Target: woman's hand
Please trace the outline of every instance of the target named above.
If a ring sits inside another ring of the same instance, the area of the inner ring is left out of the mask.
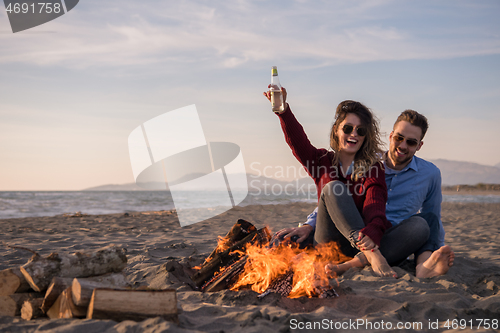
[[[283,229],[277,232],[275,236],[279,239],[283,238],[285,239],[289,239],[295,235],[299,237],[295,242],[300,243],[307,239],[313,230],[314,230],[312,226],[306,224],[301,227],[289,228]]]
[[[361,251],[368,251],[378,249],[378,247],[372,239],[368,236],[363,234],[364,233],[359,232],[358,242],[356,244]]]
[[[281,88],[283,99],[283,103],[286,107],[286,102],[287,92],[285,88],[283,87]],[[269,89],[268,91],[262,93],[271,103],[271,94]],[[268,88],[272,87],[270,86],[272,85],[268,85]]]

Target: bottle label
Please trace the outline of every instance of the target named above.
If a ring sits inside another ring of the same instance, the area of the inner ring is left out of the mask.
[[[284,109],[283,97],[281,91],[279,90],[274,90],[276,91],[271,90],[271,101],[272,109],[274,112],[278,112],[280,113],[285,110]]]
[[[272,76],[278,76],[277,68],[272,68]]]

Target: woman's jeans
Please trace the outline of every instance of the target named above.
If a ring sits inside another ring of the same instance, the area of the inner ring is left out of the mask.
[[[352,198],[352,193],[348,192],[346,185],[339,181],[333,181],[324,186],[319,200],[318,213],[314,238],[314,244],[333,241],[337,242],[343,254],[353,257],[360,251],[356,245],[360,230],[364,228],[365,224]],[[435,214],[430,213],[426,214],[417,214],[386,230],[381,240],[380,251],[390,265],[397,265],[413,253],[417,256],[427,250],[434,251],[439,248],[438,238],[439,230],[439,221]]]

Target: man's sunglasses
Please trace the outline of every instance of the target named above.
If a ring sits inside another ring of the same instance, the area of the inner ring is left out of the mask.
[[[354,128],[352,125],[346,124],[345,124],[342,129],[345,134],[350,134],[353,132]],[[364,137],[367,133],[367,129],[364,127],[357,127],[356,129],[357,135]]]
[[[414,139],[406,139],[406,142],[407,146],[412,147],[414,147],[418,145],[418,140]],[[401,142],[405,141],[405,137],[401,135],[397,134],[393,135],[393,137],[396,143],[403,143]]]

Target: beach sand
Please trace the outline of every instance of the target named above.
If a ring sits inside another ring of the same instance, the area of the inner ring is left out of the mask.
[[[284,205],[270,205],[238,207],[204,222],[181,228],[172,212],[151,212],[73,217],[51,217],[8,219],[0,220],[2,230],[0,239],[4,244],[27,247],[44,255],[59,251],[71,252],[96,249],[113,243],[128,249],[128,265],[125,272],[132,282],[158,288],[175,288],[178,294],[179,324],[172,323],[157,317],[140,322],[126,321],[119,323],[110,320],[40,319],[25,321],[19,318],[0,317],[0,332],[204,332],[327,332],[343,327],[343,331],[387,331],[486,332],[485,323],[498,328],[500,316],[500,204],[469,204],[443,203],[442,218],[447,235],[446,241],[456,253],[455,264],[445,276],[426,279],[417,279],[410,264],[394,268],[401,277],[397,279],[374,277],[370,268],[352,269],[337,280],[330,281],[341,297],[330,299],[287,299],[273,294],[258,300],[255,292],[246,290],[235,292],[227,290],[213,293],[201,293],[191,288],[186,267],[198,265],[215,248],[217,236],[226,234],[239,217],[251,222],[258,228],[268,226],[274,231],[302,223],[315,204],[296,203]],[[0,270],[24,264],[32,255],[27,251],[0,246]],[[467,329],[461,331],[460,324],[465,324]],[[443,326],[448,321],[450,330]]]

